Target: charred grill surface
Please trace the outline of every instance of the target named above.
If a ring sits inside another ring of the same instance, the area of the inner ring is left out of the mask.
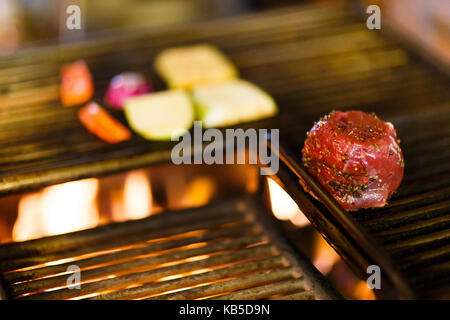
[[[129,70],[144,72],[155,81],[156,90],[164,87],[151,71],[153,57],[164,48],[176,45],[204,42],[215,44],[225,52],[239,69],[241,76],[259,85],[273,95],[280,109],[278,117],[244,125],[250,127],[280,128],[281,145],[292,154],[299,156],[306,133],[317,119],[335,109],[374,112],[382,119],[393,123],[400,138],[405,160],[405,172],[403,182],[387,207],[351,213],[351,225],[358,230],[363,230],[378,246],[419,295],[429,296],[431,290],[448,288],[450,276],[450,198],[450,98],[448,77],[425,65],[421,60],[378,32],[366,29],[365,24],[345,6],[312,5],[295,7],[224,20],[169,28],[152,33],[144,31],[67,46],[31,49],[0,61],[0,193],[8,193],[22,189],[147,165],[169,159],[171,143],[149,142],[135,136],[128,142],[116,145],[106,145],[89,134],[76,119],[77,108],[62,108],[58,99],[59,69],[63,63],[81,58],[86,60],[95,78],[96,100],[101,102],[108,82],[114,74]],[[309,217],[317,225],[326,220],[325,208],[310,198],[304,198],[310,200]],[[323,224],[320,230],[330,239],[350,243],[355,237]],[[348,261],[360,261],[366,258],[365,250],[352,252],[335,245]],[[365,270],[363,264],[354,263],[361,272]],[[119,119],[124,120],[120,113],[114,113]]]

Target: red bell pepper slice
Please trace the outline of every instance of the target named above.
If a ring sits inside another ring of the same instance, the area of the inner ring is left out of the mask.
[[[83,60],[79,60],[72,63],[64,65],[61,71],[61,84],[60,91],[62,104],[65,106],[70,106],[79,105],[84,103],[91,99],[94,93],[94,87],[91,74],[86,64]]]
[[[116,143],[131,139],[131,132],[122,124],[110,115],[100,106],[96,102],[91,102],[79,110],[78,117],[82,124],[86,127],[88,131],[95,135],[102,140],[108,143]]]

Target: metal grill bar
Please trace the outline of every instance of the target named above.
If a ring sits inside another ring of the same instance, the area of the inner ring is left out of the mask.
[[[393,232],[393,228],[400,225],[401,226],[409,222],[417,221],[419,218],[428,217],[430,218],[440,213],[445,212],[450,204],[450,201],[445,201],[445,202],[433,204],[415,209],[393,213],[387,215],[383,215],[378,218],[369,221],[363,224],[370,230],[376,232],[386,230]]]
[[[96,299],[120,299],[141,298],[147,296],[154,295],[160,292],[165,292],[182,287],[197,285],[225,279],[234,276],[244,274],[273,267],[281,267],[283,263],[283,259],[279,256],[276,257],[236,264],[230,267],[222,268],[196,275],[184,277],[178,279],[167,281],[161,283],[157,282],[133,288],[117,291],[112,293],[94,297]],[[294,272],[292,268],[286,268],[271,270],[272,274],[272,281],[278,281],[288,277],[292,277]],[[266,273],[254,275],[250,284],[246,278],[241,276],[233,280],[242,284],[247,283],[249,285],[255,285],[262,281],[271,281],[262,278]],[[227,287],[222,281],[211,285],[215,290],[221,292],[226,291],[233,288]],[[187,296],[178,296],[178,299],[190,299],[197,298],[189,291]],[[157,296],[153,299],[165,299],[165,296]]]
[[[304,290],[304,282],[296,279],[292,279],[279,282],[275,283],[257,287],[246,289],[234,292],[224,295],[216,296],[211,299],[218,300],[240,300],[259,299],[263,299],[268,298],[272,296],[277,295],[291,294],[295,292]]]
[[[159,296],[148,299],[159,300],[161,299],[166,300],[195,299],[216,295],[222,292],[227,292],[245,288],[270,282],[283,280],[287,278],[291,278],[293,274],[293,271],[291,267],[286,267],[243,276],[229,280],[222,281],[218,283],[210,285],[204,285],[191,289],[189,289],[173,293]],[[265,269],[265,266],[255,268],[254,270],[244,270],[248,272],[256,270],[260,271]],[[230,275],[228,272],[223,274],[222,279],[229,277]],[[207,280],[213,281],[216,279],[211,278]],[[280,260],[278,255],[275,259]],[[274,259],[273,257],[268,259]],[[281,267],[281,264],[277,265]]]
[[[429,250],[415,254],[410,255],[400,258],[401,266],[402,269],[405,270],[416,268],[425,265],[432,264],[436,262],[448,260],[450,257],[450,245],[446,245],[435,249]]]
[[[400,256],[409,253],[415,253],[421,250],[429,248],[439,244],[446,244],[450,242],[449,238],[450,236],[450,230],[445,230],[438,232],[434,233],[430,233],[422,236],[416,237],[412,237],[386,246],[386,249],[390,251],[394,256]]]

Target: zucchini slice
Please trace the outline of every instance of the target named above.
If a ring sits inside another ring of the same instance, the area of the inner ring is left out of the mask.
[[[171,140],[171,138],[180,136],[190,129],[194,120],[194,111],[191,99],[185,91],[181,90],[170,90],[166,91],[142,95],[130,98],[126,100],[124,109],[127,120],[132,129],[143,137],[150,140]]]
[[[217,127],[234,125],[239,123],[252,121],[272,116],[277,113],[277,107],[273,98],[264,91],[255,85],[245,80],[238,79],[224,83],[214,84],[195,87],[192,91],[192,95],[194,100],[198,118],[201,120],[204,127]]]

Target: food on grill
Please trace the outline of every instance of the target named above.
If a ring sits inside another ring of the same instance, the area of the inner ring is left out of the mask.
[[[233,125],[242,122],[246,122],[268,117],[276,114],[277,110],[276,104],[271,96],[255,85],[245,80],[236,79],[227,82],[215,84],[204,85],[193,88],[192,93],[194,99],[198,117],[203,123],[203,127],[215,127]]]
[[[102,140],[109,143],[116,143],[131,139],[131,134],[129,130],[123,125],[118,121],[108,114],[104,109],[94,102],[90,102],[90,103],[80,109],[78,113],[78,117],[82,124],[86,127],[88,131],[95,135]]]
[[[143,94],[148,93],[152,91],[150,85],[146,79],[144,75],[139,73],[129,72],[116,75],[111,81],[107,90],[105,97],[105,102],[110,106],[118,109],[122,109],[125,100],[130,97]]]
[[[94,87],[92,77],[86,63],[82,60],[77,60],[79,61],[64,65],[61,70],[61,82],[60,93],[62,104],[65,106],[70,106],[79,105],[84,103],[91,99],[94,93]]]
[[[131,128],[146,139],[155,140],[169,140],[173,137],[181,136],[192,127],[194,116],[194,110],[189,96],[184,90],[171,90],[137,96],[127,99],[124,109],[128,122]]]
[[[336,111],[320,119],[308,133],[302,152],[304,165],[313,176],[322,184],[345,210],[356,210],[361,208],[378,207],[384,206],[388,199],[399,186],[403,177],[404,163],[402,152],[399,145],[394,127],[391,123],[380,120],[377,116],[358,111],[352,111],[344,112]]]
[[[157,56],[155,60],[155,69],[168,84],[169,88],[176,88],[189,89],[194,86],[201,84],[214,83],[229,80],[237,77],[237,70],[229,60],[216,48],[210,45],[203,44],[185,47],[181,47],[166,49]]]

